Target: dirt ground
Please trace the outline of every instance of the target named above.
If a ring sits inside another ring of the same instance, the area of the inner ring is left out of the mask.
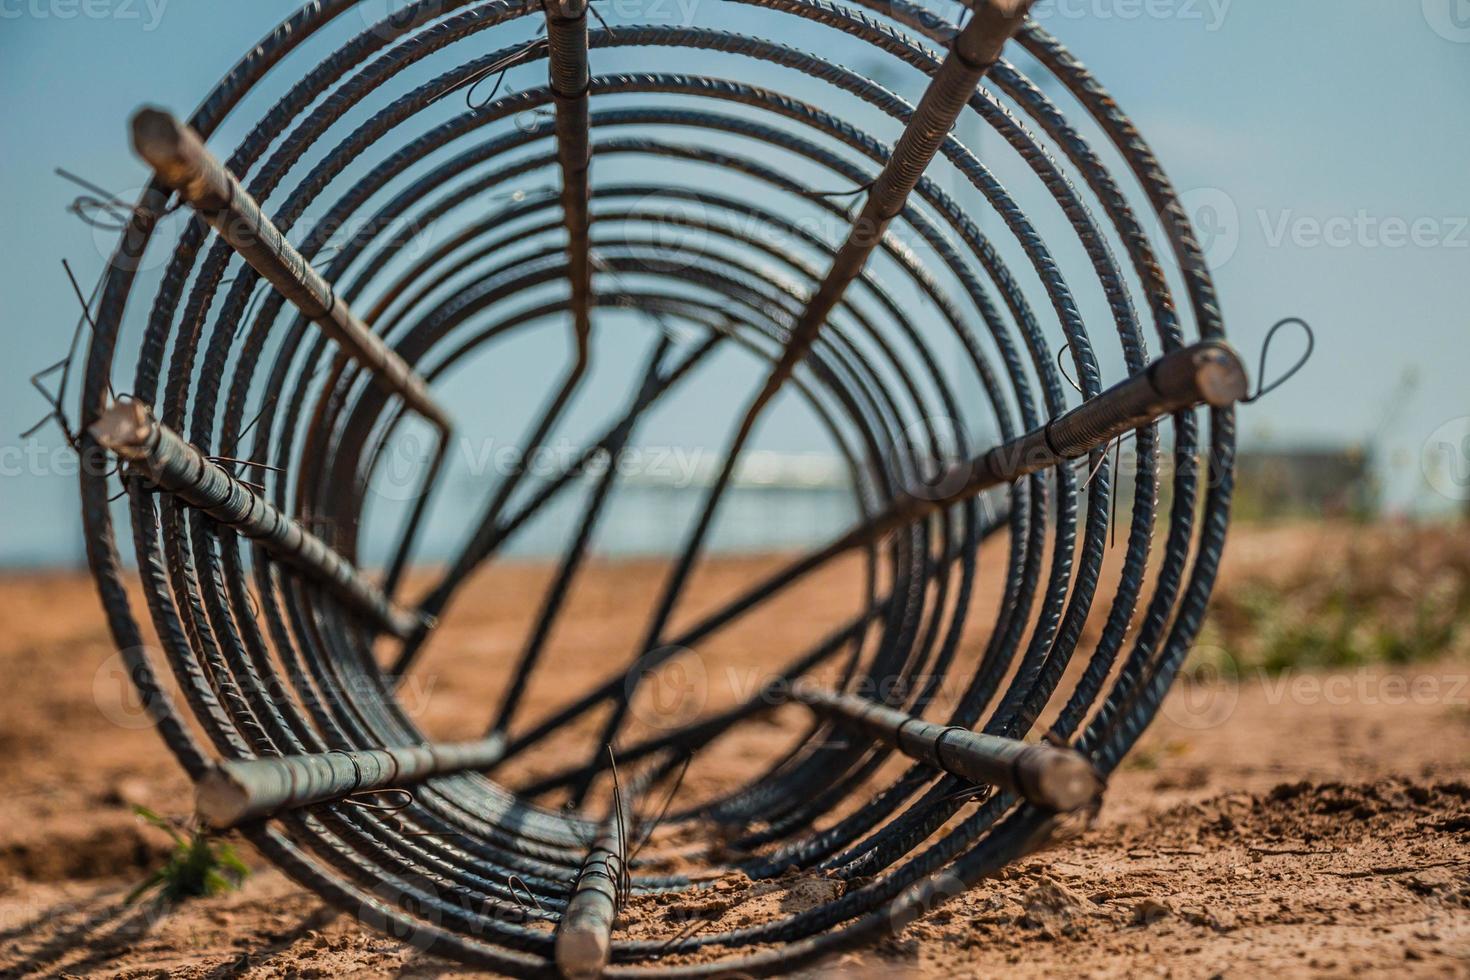
[[[1345,975],[1470,976],[1470,670],[1462,635],[1425,658],[1297,669],[1256,669],[1242,654],[1230,680],[1204,670],[1183,680],[1133,755],[1112,778],[1098,822],[1078,837],[1029,859],[876,947],[822,966],[814,975],[948,977]],[[128,697],[90,583],[78,575],[10,575],[0,581],[0,834],[0,975],[242,976],[441,976],[466,971],[363,930],[246,853],[256,871],[238,892],[193,902],[165,913],[121,900],[167,854],[167,838],[133,816],[135,804],[178,815],[189,811],[188,784]],[[468,737],[485,724],[488,704],[546,576],[545,569],[517,565],[479,577],[404,696],[411,712],[439,737]],[[531,693],[525,721],[608,670],[607,640],[632,642],[656,580],[656,565],[633,562],[592,568],[548,657],[560,665]],[[840,570],[700,654],[702,662],[770,666],[853,607]],[[1221,591],[1227,602],[1241,589],[1333,567],[1358,530],[1317,527],[1235,530]],[[778,711],[768,723],[716,744],[709,765],[690,773],[683,791],[694,797],[730,788],[801,734],[801,719]],[[830,882],[809,882],[807,891],[771,884],[726,890],[712,913],[725,925],[827,897]],[[723,560],[699,577],[695,591],[714,598],[728,593],[774,560]],[[642,935],[672,935],[666,909],[635,904],[628,928]],[[504,774],[513,783],[566,761],[556,746]],[[699,707],[718,707],[731,685],[712,675],[701,678]],[[1207,634],[1207,642],[1235,653],[1228,623]],[[986,622],[984,575],[974,622]]]

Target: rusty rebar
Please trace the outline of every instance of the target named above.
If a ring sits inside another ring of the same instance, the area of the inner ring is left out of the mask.
[[[592,263],[589,228],[591,146],[589,136],[588,0],[544,0],[548,48],[548,76],[555,103],[555,131],[557,159],[562,179],[560,198],[567,237],[567,273],[571,294],[571,311],[578,344],[585,348],[589,338],[592,297]]]
[[[419,627],[419,615],[398,608],[374,585],[366,580],[352,564],[229,472],[154,418],[148,407],[139,401],[121,400],[114,403],[91,427],[90,434],[101,446],[125,460],[152,484],[200,510],[225,527],[258,543],[266,552],[333,594],[381,630],[402,639]]]
[[[236,179],[207,149],[197,133],[164,110],[146,107],[135,114],[131,125],[134,148],[165,185],[176,192],[253,268],[265,278],[308,319],[318,324],[339,344],[345,354],[368,371],[384,386],[402,396],[409,406],[445,433],[452,428],[449,417],[432,397],[424,380],[350,309],[329,284],[278,229]]]

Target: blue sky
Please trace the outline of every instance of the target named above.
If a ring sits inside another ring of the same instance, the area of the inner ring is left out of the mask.
[[[1303,374],[1243,417],[1244,445],[1373,442],[1382,452],[1389,504],[1396,509],[1438,512],[1454,505],[1423,473],[1425,443],[1456,440],[1470,408],[1470,114],[1470,0],[1044,0],[1037,13],[1104,81],[1148,138],[1173,179],[1215,234],[1208,238],[1231,338],[1253,358],[1270,324],[1285,316],[1305,316],[1318,330],[1318,354]],[[145,171],[126,148],[125,121],[139,103],[160,101],[185,114],[242,51],[294,5],[274,0],[0,0],[0,227],[5,253],[0,268],[0,359],[3,432],[0,436],[0,564],[74,559],[79,552],[74,483],[49,430],[24,443],[18,435],[45,412],[25,378],[63,352],[76,311],[59,262],[68,256],[86,285],[95,280],[110,242],[64,212],[77,191],[52,172],[59,165],[117,191],[141,185]],[[700,438],[697,411],[680,435]]]

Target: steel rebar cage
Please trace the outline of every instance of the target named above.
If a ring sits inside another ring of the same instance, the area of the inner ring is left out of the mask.
[[[395,5],[316,0],[264,36],[184,120],[147,108],[133,119],[132,145],[153,172],[103,278],[82,398],[83,456],[120,461],[127,497],[116,505],[107,466],[84,466],[81,487],[89,559],[116,642],[159,732],[196,785],[201,819],[242,834],[292,878],[389,934],[436,953],[517,976],[777,974],[892,931],[1048,841],[1068,817],[1095,805],[1105,779],[1149,723],[1199,629],[1224,544],[1232,482],[1234,408],[1248,389],[1187,214],[1145,141],[1095,78],[1029,12],[1030,0],[711,0],[674,24],[643,2],[629,19],[580,0],[416,0]],[[584,465],[636,443],[640,423],[728,353],[756,366],[757,383],[723,416],[731,431],[664,575],[641,637],[606,652],[607,678],[543,716],[526,718],[525,692],[588,555],[619,473]],[[507,336],[565,329],[570,359],[551,365],[524,446],[545,444],[577,402],[603,343],[635,344],[640,360],[602,430],[560,474],[528,477],[523,467],[489,482],[456,550],[422,595],[410,597],[420,538],[459,428],[437,385]],[[676,615],[754,432],[787,397],[819,417],[850,471],[857,521],[695,619]],[[498,704],[487,704],[484,737],[448,743],[427,738],[395,696],[464,585],[575,484],[587,492]],[[747,700],[645,738],[626,731],[639,681],[836,561],[863,567],[863,600],[808,650],[776,650],[770,676]],[[640,895],[697,895],[727,872],[777,879],[794,868],[842,883],[833,902],[732,929],[620,937],[617,914]],[[811,711],[804,737],[738,790],[662,813],[650,801],[709,745],[777,704]],[[382,572],[364,566],[363,513],[394,436],[418,420],[433,429],[433,448]],[[508,761],[591,716],[596,730],[560,770],[511,788],[497,774]],[[672,829],[716,827],[721,843],[675,874],[635,843],[657,821]],[[967,625],[986,541],[1006,556],[994,623]],[[117,544],[125,524],[157,645],[150,655]],[[1133,438],[1128,506],[1111,449]],[[1105,571],[1114,519],[1124,533]]]

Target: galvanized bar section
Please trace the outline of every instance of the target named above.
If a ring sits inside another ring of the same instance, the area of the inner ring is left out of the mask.
[[[625,823],[621,834],[615,820],[610,817],[583,862],[574,891],[556,932],[555,957],[559,973],[570,980],[592,980],[601,976],[610,958],[612,932],[621,898],[624,869],[626,837],[632,827]]]
[[[452,426],[447,415],[432,398],[425,381],[336,295],[333,289],[282,234],[235,178],[206,148],[196,132],[165,111],[146,107],[132,117],[132,137],[136,152],[149,164],[163,183],[181,196],[238,254],[308,318],[327,332],[345,353],[412,408],[446,433]]]
[[[827,319],[860,274],[893,219],[901,213],[908,198],[987,71],[995,64],[1005,43],[1020,29],[1034,0],[984,0],[954,38],[950,50],[930,82],[884,168],[875,181],[842,246],[836,252],[830,270],[808,302],[791,333],[780,361],[769,377],[758,404],[772,397],[810,350]]]
[[[1021,795],[1034,804],[1059,812],[1074,812],[1098,800],[1103,787],[1089,760],[1076,750],[1018,741],[930,723],[864,698],[832,692],[804,682],[793,687],[793,696],[820,716],[863,733],[919,761],[973,783],[993,786]]]
[[[195,786],[196,812],[206,825],[216,829],[228,829],[250,821],[266,818],[283,810],[336,801],[356,793],[403,788],[441,774],[485,768],[497,760],[501,744],[497,738],[478,741],[352,751],[337,750],[318,754],[220,762],[202,777]]]
[[[167,427],[156,421],[144,403],[124,400],[113,403],[89,430],[99,444],[136,467],[153,483],[241,535],[258,543],[271,555],[311,579],[383,631],[402,639],[419,627],[419,617],[392,604],[379,588],[364,579],[350,562]]]
[[[1204,405],[1216,408],[1230,407],[1248,396],[1248,374],[1238,354],[1229,345],[1218,341],[1205,341],[1178,349],[1154,361],[1142,372],[1118,384],[1032,432],[994,448],[983,455],[950,468],[937,485],[958,484],[960,489],[923,502],[939,507],[972,497],[981,492],[1106,448],[1112,440],[1174,414]]]
[[[950,465],[928,487],[915,486],[880,513],[848,531],[823,550],[835,554],[868,544],[929,514],[977,496],[984,491],[1107,448],[1114,439],[1179,412],[1205,405],[1222,409],[1247,398],[1249,383],[1244,365],[1232,347],[1219,341],[1205,341],[1176,350],[1153,362],[1147,369],[1107,390],[1040,428],[1000,445],[975,458]]]
[[[555,960],[559,973],[569,980],[594,980],[602,975],[610,959],[612,930],[624,899],[629,845],[634,833],[634,803],[660,776],[665,767],[655,766],[643,771],[639,778],[615,792],[611,799],[597,839],[589,849],[556,933]]]
[[[588,0],[545,0],[548,45],[548,74],[555,105],[554,131],[557,143],[557,155],[562,177],[561,202],[564,223],[568,236],[568,277],[574,326],[580,347],[585,350],[590,332],[590,312],[592,301],[589,204],[590,200],[589,172],[591,156],[589,130]]]

